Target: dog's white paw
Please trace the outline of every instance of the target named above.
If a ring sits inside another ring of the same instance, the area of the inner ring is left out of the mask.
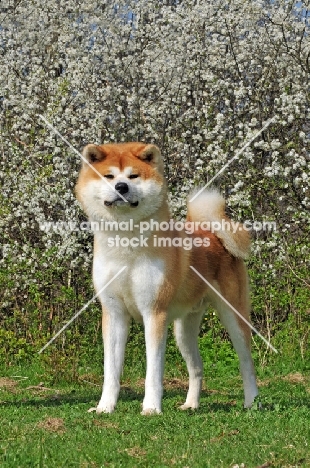
[[[148,416],[161,414],[161,410],[156,408],[146,408],[142,410],[141,415]]]
[[[245,399],[244,403],[244,407],[245,409],[249,409],[254,408],[260,410],[262,409],[262,404],[259,400],[259,398],[258,393],[255,397],[251,397],[247,399]]]
[[[103,405],[99,404],[97,407],[93,407],[88,409],[88,413],[95,412],[98,414],[105,413],[112,413],[114,410],[115,406],[113,405]]]
[[[92,407],[87,410],[88,413],[95,412],[97,408],[96,407]]]
[[[114,407],[103,407],[99,406],[96,408],[96,412],[97,414],[106,413],[110,414],[111,413],[114,411]]]
[[[199,407],[197,406],[199,405],[193,404],[184,403],[184,404],[179,406],[179,409],[183,411],[185,411],[189,409],[194,410],[195,410]]]

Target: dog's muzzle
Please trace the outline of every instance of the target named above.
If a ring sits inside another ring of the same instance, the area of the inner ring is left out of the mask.
[[[104,202],[105,206],[111,207],[112,206],[124,206],[128,205],[132,207],[137,207],[139,203],[139,201],[133,202],[131,202],[127,194],[129,193],[129,187],[127,183],[123,182],[118,182],[115,186],[115,190],[117,194],[122,196],[124,197],[117,196],[114,200],[110,201],[106,201]]]

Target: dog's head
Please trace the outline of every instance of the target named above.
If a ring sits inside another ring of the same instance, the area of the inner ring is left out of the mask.
[[[139,221],[152,215],[160,208],[165,198],[166,189],[163,173],[163,161],[158,147],[152,144],[136,143],[121,143],[100,145],[88,144],[83,151],[83,163],[76,187],[77,197],[86,213],[92,219],[120,220],[131,218],[135,221]]]

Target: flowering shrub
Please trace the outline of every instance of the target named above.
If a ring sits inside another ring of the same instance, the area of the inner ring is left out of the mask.
[[[214,181],[227,196],[229,206],[236,220],[276,221],[277,232],[254,232],[253,254],[250,263],[254,298],[254,320],[265,327],[285,320],[290,313],[303,314],[307,306],[308,296],[302,301],[295,299],[298,290],[310,288],[306,277],[309,267],[309,211],[310,204],[309,143],[309,21],[307,2],[233,0],[227,4],[217,0],[212,2],[182,1],[164,2],[122,1],[115,3],[91,0],[60,0],[21,2],[3,0],[0,9],[1,130],[0,203],[2,242],[0,270],[2,312],[0,316],[3,328],[33,343],[44,342],[47,332],[53,333],[55,326],[70,317],[93,292],[89,285],[91,254],[91,235],[85,232],[42,232],[38,226],[46,220],[84,220],[73,191],[80,163],[77,157],[62,140],[46,126],[37,114],[42,114],[77,149],[90,142],[94,143],[141,140],[158,144],[163,152],[171,193],[171,207],[177,217],[184,217],[186,195],[192,186],[205,185],[272,116],[276,120]]]

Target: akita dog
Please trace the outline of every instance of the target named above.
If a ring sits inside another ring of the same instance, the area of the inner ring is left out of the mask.
[[[202,381],[203,368],[198,346],[198,334],[202,318],[208,302],[214,306],[222,323],[226,327],[239,358],[245,398],[244,406],[249,408],[258,393],[254,367],[250,351],[251,331],[248,325],[250,308],[247,271],[243,259],[247,256],[250,245],[249,233],[241,224],[237,230],[233,229],[234,224],[225,214],[225,201],[216,190],[203,190],[188,206],[187,223],[195,227],[191,230],[180,229],[180,224],[171,222],[167,199],[167,190],[164,175],[164,165],[159,148],[153,144],[135,143],[88,145],[83,150],[83,163],[76,187],[77,197],[92,223],[110,222],[112,229],[95,229],[94,236],[93,282],[102,304],[103,317],[102,322],[104,349],[104,381],[102,395],[95,411],[110,413],[115,409],[120,389],[120,380],[128,331],[131,317],[144,323],[147,364],[142,414],[161,413],[162,407],[164,361],[167,327],[173,320],[176,340],[187,366],[189,377],[189,387],[186,400],[181,409],[198,408]],[[241,319],[220,296],[225,298],[246,320]],[[225,228],[205,230],[214,223],[222,226],[224,221]],[[105,288],[106,284],[124,267],[124,271]]]

